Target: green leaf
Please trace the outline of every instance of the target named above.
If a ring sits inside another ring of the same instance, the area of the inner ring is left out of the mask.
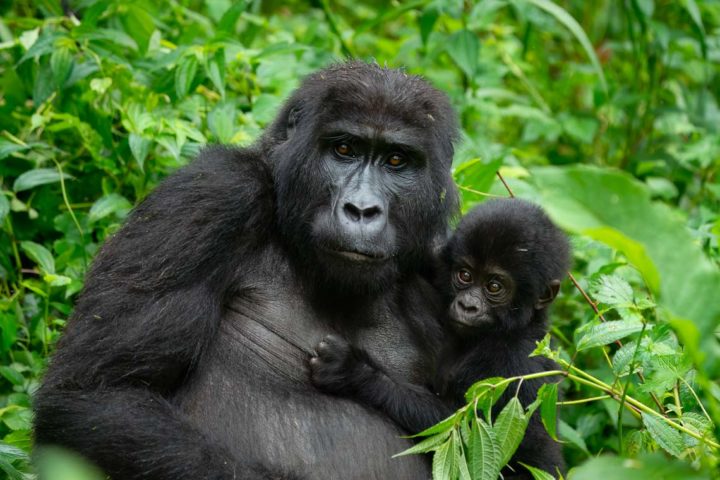
[[[1,160],[11,155],[12,153],[29,149],[31,147],[28,145],[24,145],[16,143],[0,138],[0,160]]]
[[[628,375],[630,373],[630,366],[636,347],[635,341],[624,345],[616,351],[613,357],[612,364],[614,374],[620,377]],[[632,373],[639,370],[639,366],[636,357],[636,364]]]
[[[472,385],[465,394],[465,400],[469,403],[477,403],[479,409],[487,414],[492,406],[494,405],[507,388],[509,384],[503,377],[493,377],[481,380]]]
[[[468,452],[468,466],[471,477],[475,480],[496,480],[500,472],[501,467],[500,462],[501,453],[492,428],[481,419],[477,418],[472,421],[472,427],[470,433],[470,439],[467,446]]]
[[[478,202],[486,200],[488,197],[481,194],[489,192],[497,176],[497,172],[502,165],[502,159],[497,159],[487,163],[482,162],[479,158],[474,158],[459,165],[454,171],[453,175],[457,185],[461,192],[465,204],[472,202]]]
[[[7,444],[3,442],[0,442],[0,471],[4,472],[9,480],[26,480],[26,476],[12,465],[16,461],[29,462],[29,457],[25,452],[18,448]]]
[[[563,440],[568,442],[574,445],[584,452],[588,455],[590,454],[585,441],[578,431],[562,420],[559,420],[559,437]]]
[[[456,64],[465,74],[468,78],[473,79],[477,72],[479,63],[479,55],[480,43],[476,34],[468,30],[460,30],[452,35],[449,39],[446,49],[451,58]]]
[[[558,390],[558,383],[547,383],[542,385],[538,392],[538,398],[542,398],[542,402],[540,407],[540,411],[542,422],[549,435],[555,440],[558,441],[557,432],[557,412]]]
[[[451,430],[447,430],[427,438],[406,450],[397,454],[393,455],[393,458],[413,454],[426,453],[435,450],[448,439],[451,433]]]
[[[623,279],[613,275],[601,275],[591,284],[591,291],[595,300],[613,307],[625,307],[633,304],[633,291],[631,286]]]
[[[643,423],[653,439],[661,447],[670,454],[679,458],[682,454],[685,447],[682,436],[679,431],[669,425],[657,416],[642,412],[642,417]]]
[[[9,366],[4,365],[0,367],[0,375],[6,379],[14,385],[20,386],[24,384],[25,380],[22,374],[15,369]]]
[[[44,246],[30,241],[22,241],[20,244],[21,248],[29,258],[35,262],[41,269],[44,273],[55,273],[55,265],[53,256]]]
[[[97,200],[92,206],[89,212],[89,220],[91,223],[103,218],[111,214],[117,213],[123,218],[132,207],[132,204],[124,197],[116,193],[112,193]]]
[[[528,418],[525,414],[522,406],[517,397],[512,397],[499,414],[493,425],[493,429],[499,449],[500,457],[498,464],[502,467],[508,463],[519,446],[523,438],[528,422]]]
[[[4,194],[4,192],[0,190],[0,225],[2,225],[4,219],[8,214],[10,210],[10,203],[7,198]]]
[[[430,5],[424,9],[418,18],[419,29],[421,38],[423,45],[427,45],[428,39],[439,17],[439,13],[437,9],[434,5]]]
[[[225,49],[220,49],[210,58],[209,58],[205,65],[205,70],[208,77],[212,82],[217,90],[220,92],[221,96],[225,97]]]
[[[549,473],[545,471],[535,467],[533,467],[522,462],[518,462],[531,473],[533,480],[555,480],[555,477]]]
[[[456,459],[456,452],[459,447],[454,439],[454,436],[452,436],[436,450],[433,459],[432,468],[433,480],[454,480],[458,473],[458,465]]]
[[[565,10],[549,0],[518,0],[521,2],[527,2],[532,4],[552,15],[574,35],[581,45],[591,62],[600,80],[603,90],[607,93],[608,89],[607,84],[602,67],[591,42],[580,24]]]
[[[51,55],[50,62],[53,77],[56,87],[61,88],[70,76],[73,66],[73,55],[69,48],[63,47],[56,47]]]
[[[635,320],[621,320],[617,321],[609,321],[597,324],[589,328],[586,332],[577,342],[577,351],[579,351],[597,346],[606,345],[626,337],[643,329],[643,322]],[[646,330],[653,326],[647,325]]]
[[[634,480],[647,479],[670,480],[707,480],[711,477],[701,472],[697,471],[687,463],[669,460],[658,454],[629,459],[615,456],[605,455],[593,458],[584,464],[573,469],[571,480],[596,480],[600,479],[613,480]]]
[[[13,185],[13,191],[18,192],[28,190],[41,185],[59,182],[62,178],[65,180],[75,179],[71,175],[65,174],[61,177],[60,173],[55,169],[45,168],[41,168],[24,172],[17,177]]]
[[[233,137],[235,132],[236,106],[231,102],[218,103],[208,117],[208,125],[211,131],[216,137],[220,143],[229,143]]]
[[[130,133],[128,141],[131,152],[135,160],[136,160],[141,171],[144,171],[144,163],[150,150],[151,140],[148,139],[136,133]]]
[[[188,94],[197,71],[198,63],[197,58],[193,55],[186,55],[180,62],[175,72],[175,87],[178,98],[182,99]]]

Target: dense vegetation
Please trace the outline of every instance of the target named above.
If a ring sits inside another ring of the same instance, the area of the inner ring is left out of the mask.
[[[100,243],[118,228],[129,209],[169,173],[190,160],[204,143],[251,143],[304,74],[348,55],[421,73],[450,95],[461,117],[464,138],[455,158],[455,175],[466,208],[490,196],[514,194],[541,203],[573,239],[577,287],[568,279],[553,312],[552,342],[540,345],[537,352],[558,359],[565,379],[556,387],[546,388],[535,406],[512,404],[496,420],[481,415],[504,388],[516,388],[517,379],[483,381],[469,392],[470,406],[429,432],[420,449],[433,450],[435,478],[495,478],[522,433],[526,408],[539,408],[550,427],[559,414],[559,431],[574,479],[622,478],[720,478],[720,300],[720,178],[720,3],[709,0],[487,0],[474,2],[454,0],[301,2],[208,0],[79,0],[65,13],[58,0],[21,0],[0,5],[0,471],[15,479],[29,475],[31,397]],[[564,397],[556,409],[558,386]]]

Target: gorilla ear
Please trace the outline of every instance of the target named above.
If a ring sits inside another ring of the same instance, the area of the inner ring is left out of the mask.
[[[560,284],[560,280],[554,279],[547,283],[545,294],[537,300],[535,305],[535,309],[540,310],[545,308],[553,302],[559,292]]]
[[[301,115],[301,111],[299,106],[294,106],[296,107],[291,108],[288,114],[286,124],[286,138],[291,138],[296,128],[299,123]]]

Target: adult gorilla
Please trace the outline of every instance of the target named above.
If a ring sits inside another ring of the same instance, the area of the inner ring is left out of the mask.
[[[86,285],[35,400],[35,431],[38,445],[58,444],[85,455],[116,479],[334,478],[428,478],[428,467],[422,457],[390,458],[410,445],[391,421],[349,399],[324,395],[311,386],[307,364],[309,352],[327,333],[336,332],[367,352],[386,369],[406,381],[423,384],[430,368],[439,308],[434,294],[418,273],[436,238],[445,234],[447,217],[456,209],[456,194],[449,172],[457,126],[446,97],[420,79],[399,71],[353,62],[327,68],[307,78],[259,141],[249,149],[209,148],[195,162],[166,179],[131,215],[124,227],[104,246],[87,277]]]

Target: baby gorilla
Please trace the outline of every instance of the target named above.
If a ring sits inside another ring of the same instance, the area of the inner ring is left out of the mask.
[[[481,379],[496,376],[508,377],[556,369],[555,363],[543,357],[527,357],[548,331],[547,318],[548,308],[558,293],[560,282],[570,264],[570,247],[566,237],[536,205],[517,199],[488,201],[469,212],[462,220],[442,253],[438,284],[448,295],[448,309],[444,327],[446,337],[438,356],[434,385],[430,389],[394,379],[391,372],[383,371],[366,352],[355,348],[335,334],[327,337],[317,346],[317,354],[310,359],[312,382],[326,392],[352,397],[382,411],[410,432],[418,432],[442,420],[464,404],[464,394],[473,383]],[[530,421],[524,439],[510,463],[514,471],[503,470],[504,478],[533,478],[518,462],[540,468],[552,474],[564,469],[560,446],[550,438],[542,425],[539,414],[535,412]],[[519,390],[519,400],[525,407],[534,400],[541,385],[553,378],[523,380]],[[511,385],[495,406],[495,415],[517,391]]]

